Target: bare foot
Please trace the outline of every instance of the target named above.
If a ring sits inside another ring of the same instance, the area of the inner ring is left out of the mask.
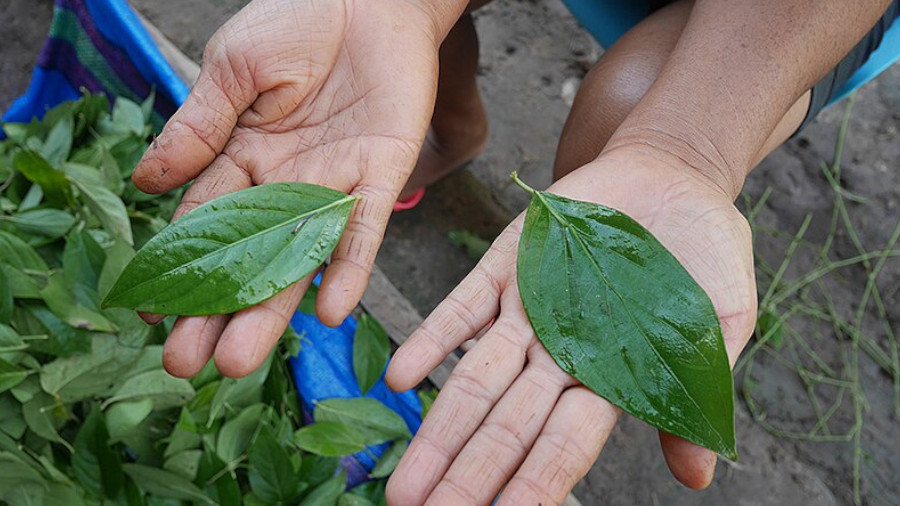
[[[400,200],[406,200],[421,188],[426,187],[470,162],[484,151],[488,137],[488,126],[484,110],[479,100],[476,109],[465,118],[454,122],[454,125],[446,125],[447,121],[440,121],[437,117],[428,132],[416,166],[400,196]]]

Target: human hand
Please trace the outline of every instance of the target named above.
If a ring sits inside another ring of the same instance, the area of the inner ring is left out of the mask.
[[[388,384],[397,391],[413,387],[449,353],[497,318],[491,327],[463,357],[442,390],[388,484],[387,494],[390,504],[488,504],[503,490],[498,504],[558,504],[590,468],[600,452],[619,415],[619,409],[582,386],[558,366],[535,337],[521,303],[516,281],[516,255],[524,216],[519,216],[498,238],[474,270],[425,321],[394,356],[387,373]],[[646,150],[616,149],[553,184],[549,191],[566,197],[597,202],[622,211],[648,228],[677,258],[711,298],[721,322],[727,351],[732,365],[751,334],[756,318],[756,297],[749,227],[724,190],[671,156],[655,156]],[[673,475],[690,488],[704,488],[711,481],[716,458],[713,452],[661,431],[659,439]]]
[[[360,196],[326,272],[318,295],[317,314],[325,324],[338,325],[355,306],[363,292],[394,203],[415,165],[433,109],[437,71],[437,52],[442,34],[436,33],[434,15],[412,0],[349,2],[310,0],[256,0],[242,10],[216,33],[207,46],[200,76],[183,106],[174,115],[138,165],[132,178],[139,190],[160,194],[194,179],[175,214],[176,218],[212,198],[254,185],[285,181],[316,183]],[[193,376],[215,352],[216,365],[226,376],[243,376],[257,368],[280,337],[313,276],[309,277],[265,302],[231,315],[179,318],[166,342],[164,357],[165,369],[177,376]],[[160,321],[161,315],[142,315],[150,322]]]

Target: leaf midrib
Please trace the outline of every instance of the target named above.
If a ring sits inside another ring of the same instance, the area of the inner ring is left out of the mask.
[[[357,200],[358,197],[347,195],[338,200],[316,209],[295,216],[242,238],[223,247],[209,252],[188,262],[181,264],[170,269],[136,285],[125,291],[114,299],[113,301],[120,299],[149,283],[153,281],[195,264],[223,251],[249,241],[257,237],[285,226],[297,220],[320,213],[339,206],[348,202]]]

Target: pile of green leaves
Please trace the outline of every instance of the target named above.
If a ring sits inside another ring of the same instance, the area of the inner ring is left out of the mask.
[[[130,182],[130,172],[148,146],[150,101],[139,105],[120,98],[111,109],[105,96],[85,96],[49,111],[41,122],[2,125],[8,138],[0,143],[0,459],[0,501],[13,505],[144,504],[253,504],[362,505],[383,503],[384,480],[370,482],[347,493],[338,458],[378,443],[393,442],[372,474],[383,478],[391,472],[411,435],[398,415],[372,399],[331,399],[315,406],[316,423],[304,427],[298,397],[284,360],[299,350],[300,337],[290,332],[261,368],[244,379],[224,379],[211,364],[191,380],[170,377],[162,368],[162,346],[171,322],[150,328],[130,310],[99,306],[138,248],[166,226],[180,195],[153,196],[141,193]],[[355,339],[372,357],[388,356],[387,340],[378,324],[366,320]],[[365,391],[380,377],[384,362],[361,364],[357,373]]]

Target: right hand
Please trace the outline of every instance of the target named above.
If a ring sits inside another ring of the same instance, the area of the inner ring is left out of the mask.
[[[441,41],[433,15],[415,0],[344,1],[332,0],[255,0],[224,25],[207,44],[200,76],[182,107],[176,112],[135,169],[133,179],[139,190],[159,194],[194,180],[176,212],[176,218],[214,197],[255,185],[286,181],[315,183],[364,197],[356,206],[324,277],[317,301],[317,314],[325,324],[338,325],[357,304],[363,293],[393,205],[414,167],[431,117],[436,89],[438,49]],[[280,337],[311,280],[311,276],[265,302],[230,315],[179,318],[166,343],[164,361],[167,370],[178,377],[195,375],[214,354],[217,368],[226,376],[241,377],[257,368]],[[142,315],[151,322],[160,320],[159,315]]]
[[[517,283],[517,256],[524,218],[524,212],[498,237],[476,267],[395,353],[387,370],[386,381],[397,392],[414,387],[451,352],[489,327],[456,366],[389,480],[386,491],[390,505],[491,504],[499,493],[498,505],[561,504],[566,495],[587,472],[598,457],[621,411],[561,369],[536,337],[523,307]],[[641,146],[608,151],[554,183],[547,191],[573,199],[600,203],[623,212],[644,225],[677,258],[709,296],[720,319],[725,344],[732,366],[752,333],[756,319],[756,295],[750,227],[733,204],[734,197],[724,186],[701,174],[678,157]],[[661,431],[659,440],[673,476],[690,488],[705,488],[712,479],[717,455],[688,441]]]

